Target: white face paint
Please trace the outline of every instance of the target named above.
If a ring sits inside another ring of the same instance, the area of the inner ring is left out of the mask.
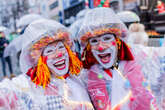
[[[99,37],[95,37],[90,39],[89,42],[91,46],[91,49],[93,50],[91,50],[94,56],[99,63],[99,64],[103,66],[103,68],[107,69],[111,67],[112,67],[112,65],[116,62],[117,52],[117,46],[115,38],[113,34],[105,34],[107,35],[103,35]]]
[[[69,67],[69,56],[67,51],[63,43],[61,42],[56,42],[58,43],[54,43],[49,45],[45,48],[43,52],[43,56],[46,56],[47,58],[47,63],[48,67],[52,73],[53,74],[57,76],[61,76],[65,75],[68,71]]]

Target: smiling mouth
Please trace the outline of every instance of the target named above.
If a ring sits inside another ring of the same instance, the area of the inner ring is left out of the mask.
[[[58,61],[54,64],[53,64],[58,70],[62,70],[65,69],[66,66],[64,58],[63,60]]]
[[[111,58],[111,53],[107,53],[103,54],[98,54],[98,56],[101,60],[101,62],[105,64],[105,63],[109,63]]]

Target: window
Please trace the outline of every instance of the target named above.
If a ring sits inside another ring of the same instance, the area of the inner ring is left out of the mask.
[[[56,1],[49,6],[50,10],[52,10],[57,7],[58,7],[59,3],[58,5],[58,0]]]

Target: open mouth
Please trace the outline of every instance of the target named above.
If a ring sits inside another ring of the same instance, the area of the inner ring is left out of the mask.
[[[109,63],[111,58],[111,53],[107,53],[103,54],[98,54],[98,56],[101,60],[102,63]]]
[[[62,70],[66,67],[65,60],[63,59],[59,61],[58,61],[54,64],[53,64],[58,70]]]

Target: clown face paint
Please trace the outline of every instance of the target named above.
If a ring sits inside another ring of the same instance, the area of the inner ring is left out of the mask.
[[[89,44],[90,42],[91,48],[93,50],[91,50],[94,56],[99,63],[99,64],[103,66],[103,68],[107,69],[111,67],[115,62],[117,57],[116,58],[117,54],[117,46],[115,38],[116,37],[112,34],[106,34],[99,37],[96,37],[89,39]]]
[[[69,65],[69,56],[67,51],[63,43],[61,42],[56,42],[58,43],[53,43],[49,45],[45,48],[43,52],[43,56],[47,57],[47,63],[49,70],[50,68],[51,73],[55,75],[56,76],[61,76],[65,75],[68,71]]]

